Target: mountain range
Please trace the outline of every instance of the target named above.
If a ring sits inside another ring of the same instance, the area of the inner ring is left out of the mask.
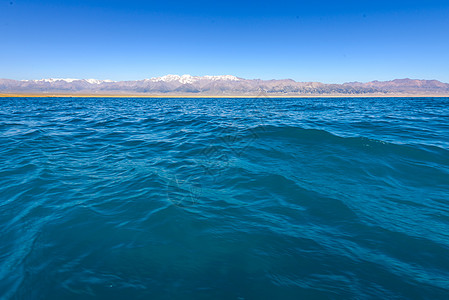
[[[328,84],[317,82],[297,82],[291,79],[273,80],[245,79],[230,75],[215,76],[167,75],[161,77],[132,81],[120,81],[89,79],[63,79],[55,78],[36,80],[22,80],[0,79],[0,94],[67,95],[156,95],[217,96],[256,96],[262,93],[269,96],[326,96],[351,95],[355,96],[424,95],[449,96],[449,84],[434,80],[398,79],[389,81],[351,82],[340,84]]]

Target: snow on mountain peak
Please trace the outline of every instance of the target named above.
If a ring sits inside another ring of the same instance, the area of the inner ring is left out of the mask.
[[[70,83],[74,81],[76,81],[80,79],[66,78],[47,78],[49,79],[32,80],[23,80],[26,81],[43,82],[53,83],[58,81],[62,81]]]
[[[194,76],[187,74],[181,76],[179,75],[174,75],[171,74],[160,77],[154,77],[150,79],[149,80],[153,82],[159,82],[161,81],[166,82],[170,82],[177,81],[183,84],[190,84],[200,80],[211,80],[216,81],[218,80],[237,81],[240,79],[235,76],[229,75],[212,76],[208,75],[204,76]]]
[[[24,82],[38,82],[53,83],[63,81],[61,82],[71,83],[75,81],[85,81],[91,84],[100,84],[104,82],[115,82],[111,80],[106,80],[88,79],[84,79],[64,78],[46,78],[48,79],[32,80],[21,80]]]
[[[100,84],[106,82],[113,82],[115,81],[109,80],[105,80],[89,79],[85,79],[85,81],[91,84]]]
[[[193,76],[185,74],[187,75],[185,75],[179,76],[181,75],[174,75],[170,74],[160,77],[154,77],[150,79],[153,82],[159,82],[161,81],[166,82],[170,82],[177,81],[183,84],[190,83],[192,83],[196,81],[196,78]]]

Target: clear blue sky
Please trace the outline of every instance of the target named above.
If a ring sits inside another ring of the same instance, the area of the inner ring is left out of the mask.
[[[261,1],[257,2],[229,1],[129,1],[105,0],[94,1],[74,0],[60,1],[0,0],[0,78],[23,79],[36,79],[53,77],[134,80],[169,74],[214,75],[230,74],[246,78],[277,79],[289,78],[299,81],[343,82],[352,81],[388,80],[398,78],[436,79],[449,83],[449,0],[397,1],[391,0],[363,1]]]

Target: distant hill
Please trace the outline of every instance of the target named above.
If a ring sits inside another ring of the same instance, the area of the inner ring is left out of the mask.
[[[291,79],[275,80],[245,79],[230,75],[216,76],[167,75],[161,77],[132,81],[119,81],[88,79],[60,79],[22,80],[0,79],[0,94],[76,94],[121,95],[174,95],[233,96],[237,95],[246,96],[256,96],[261,93],[274,96],[300,96],[355,95],[361,96],[372,95],[449,95],[449,84],[434,80],[397,79],[390,81],[374,81],[365,83],[355,82],[350,82],[342,84],[326,84],[318,82],[297,82]]]

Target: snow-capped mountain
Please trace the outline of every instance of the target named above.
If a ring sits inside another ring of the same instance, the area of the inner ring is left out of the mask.
[[[237,95],[256,96],[262,93],[275,96],[283,95],[287,96],[310,95],[368,95],[389,94],[449,95],[449,84],[434,80],[424,80],[398,79],[390,81],[374,81],[365,83],[355,82],[340,84],[325,84],[318,82],[297,82],[291,79],[275,80],[243,79],[232,75],[210,76],[175,75],[165,75],[165,76],[133,81],[120,81],[89,79],[57,78],[34,80],[20,80],[0,79],[0,93],[59,94],[94,94],[153,95],[181,95],[230,96]]]
[[[217,81],[221,80],[226,81],[238,81],[239,79],[238,77],[230,75],[212,76],[207,75],[205,76],[194,76],[186,74],[186,75],[179,76],[181,75],[167,75],[160,77],[154,77],[150,79],[146,79],[155,82],[161,82],[159,81],[168,82],[173,82],[175,81],[184,84],[190,84],[194,83],[198,81],[205,80]]]

